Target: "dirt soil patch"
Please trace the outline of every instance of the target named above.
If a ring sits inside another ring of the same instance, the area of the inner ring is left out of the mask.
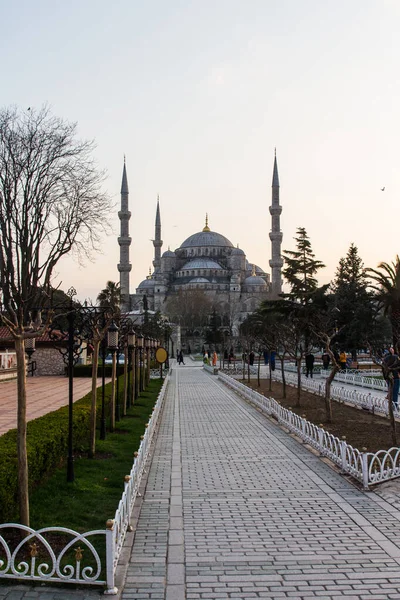
[[[268,379],[261,379],[259,388],[256,380],[251,380],[249,385],[246,381],[240,381],[268,397],[272,397],[282,405],[311,422],[321,426],[326,430],[339,438],[345,435],[347,443],[361,451],[366,449],[371,452],[384,449],[388,449],[393,446],[389,421],[386,417],[374,415],[366,410],[354,407],[332,400],[333,423],[328,424],[326,419],[325,402],[323,397],[301,390],[300,407],[296,407],[297,397],[297,388],[286,385],[286,399],[282,394],[282,383],[273,380],[271,391]],[[397,423],[397,441],[400,446],[400,423]]]

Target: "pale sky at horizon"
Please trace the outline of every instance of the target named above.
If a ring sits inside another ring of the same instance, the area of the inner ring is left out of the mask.
[[[270,272],[270,206],[273,159],[276,146],[281,189],[283,249],[294,249],[296,228],[306,228],[316,257],[327,265],[319,275],[320,284],[330,282],[340,259],[354,242],[366,266],[375,268],[380,261],[391,262],[399,252],[397,211],[400,175],[396,148],[400,139],[400,83],[398,74],[400,51],[400,1],[396,0],[164,0],[118,0],[22,1],[11,3],[0,0],[2,73],[1,106],[38,107],[48,102],[54,114],[70,121],[77,121],[80,137],[97,140],[96,160],[109,174],[104,186],[116,201],[115,213],[109,216],[115,235],[103,240],[104,253],[81,269],[70,257],[57,267],[62,290],[74,285],[80,298],[95,299],[108,280],[119,281],[118,209],[124,153],[126,157],[130,193],[131,275],[131,294],[152,266],[155,211],[159,193],[162,225],[163,251],[176,248],[190,235],[202,229],[207,212],[211,231],[218,231],[244,250],[248,259]]]

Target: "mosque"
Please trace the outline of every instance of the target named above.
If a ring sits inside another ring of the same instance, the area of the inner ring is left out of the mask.
[[[280,204],[278,166],[275,152],[273,169],[272,188],[272,201],[269,209],[271,216],[271,230],[269,234],[271,245],[271,257],[269,261],[271,276],[261,267],[249,261],[241,248],[235,247],[227,237],[210,229],[207,216],[202,230],[187,237],[175,251],[168,250],[161,254],[162,247],[160,205],[157,199],[155,226],[153,271],[139,285],[134,294],[130,294],[129,277],[131,266],[129,252],[131,241],[129,234],[129,193],[126,166],[124,162],[121,191],[120,232],[118,240],[120,248],[120,260],[118,267],[120,274],[121,306],[124,313],[139,313],[143,310],[144,296],[146,296],[148,309],[168,315],[168,299],[186,290],[202,290],[211,301],[213,306],[230,313],[232,334],[237,335],[239,324],[266,299],[276,299],[282,291],[282,271],[283,261],[281,254],[282,233],[280,229],[280,215],[282,211]]]

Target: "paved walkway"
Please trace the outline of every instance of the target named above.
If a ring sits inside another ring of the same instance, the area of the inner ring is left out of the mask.
[[[186,599],[315,598],[379,599],[400,598],[400,513],[377,495],[359,490],[291,436],[236,396],[215,378],[196,368],[182,367],[175,370],[168,394],[142,507],[136,529],[133,548],[122,596],[123,600],[144,599],[182,600]]]
[[[27,377],[27,417],[28,421],[35,419],[68,404],[68,378],[64,377],[47,377]],[[11,381],[0,382],[0,436],[9,430],[17,427],[17,380],[9,380]],[[85,396],[91,389],[91,378],[74,378],[74,399],[75,401]],[[101,379],[98,379],[98,386],[101,386]]]
[[[279,598],[306,599],[311,598],[361,600],[400,599],[400,513],[375,493],[361,491],[298,441],[229,390],[213,376],[196,367],[174,367],[141,506],[134,509],[134,533],[128,535],[133,548],[126,547],[126,565],[119,566],[118,579],[123,578],[119,596],[122,600],[147,599],[170,600]],[[39,598],[48,600],[89,599],[100,597],[97,591],[0,586],[0,598],[11,600]]]

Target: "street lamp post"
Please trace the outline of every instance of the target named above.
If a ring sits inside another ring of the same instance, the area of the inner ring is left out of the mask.
[[[35,351],[35,338],[33,337],[31,338],[26,338],[25,341],[25,353],[27,354],[28,358],[28,372],[29,370],[29,365],[32,364],[31,361],[32,356]],[[33,377],[34,370],[32,367],[32,375]]]
[[[111,391],[110,414],[110,430],[114,431],[115,427],[116,409],[115,393],[116,391],[116,361],[118,349],[119,339],[119,329],[113,320],[108,328],[107,337],[107,344],[108,348],[112,355],[112,387]]]
[[[106,430],[105,407],[105,370],[106,348],[106,339],[105,334],[101,342],[102,362],[102,398],[101,409],[100,432],[100,439],[105,441],[106,437]]]
[[[143,355],[144,341],[144,337],[140,334],[137,339],[138,348],[139,352],[139,392],[143,392],[144,390],[143,373]]]
[[[67,310],[67,322],[68,324],[66,333],[61,324],[57,329],[57,315],[53,320],[53,324],[50,326],[49,335],[55,342],[57,348],[57,341],[59,344],[67,340],[67,349],[63,346],[58,347],[59,352],[63,355],[63,359],[67,366],[68,380],[68,446],[67,469],[67,482],[74,482],[73,439],[73,373],[74,365],[82,351],[81,343],[82,341],[81,331],[75,331],[76,318],[79,310],[74,307],[73,298],[76,294],[76,290],[72,287],[66,292],[69,297],[69,303],[67,307],[59,306],[55,308],[62,311],[58,317],[65,316],[65,310]]]
[[[116,353],[116,398],[115,415],[115,419],[117,422],[121,420],[120,402],[119,381],[119,371],[120,351],[121,347],[119,342],[118,347]]]
[[[136,336],[136,342],[134,351],[133,356],[133,368],[135,373],[134,378],[135,376],[134,385],[134,400],[137,400],[139,396],[139,386],[140,380],[139,373],[138,368],[139,370],[140,348],[140,334]]]

